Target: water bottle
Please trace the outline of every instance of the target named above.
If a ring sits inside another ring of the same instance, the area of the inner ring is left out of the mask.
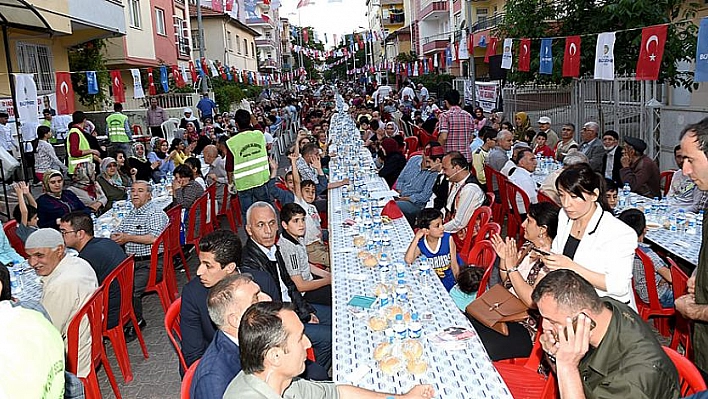
[[[405,280],[401,279],[399,279],[395,290],[396,296],[396,303],[401,304],[407,303],[408,299],[408,288],[405,283]]]
[[[382,253],[379,262],[379,271],[381,282],[385,284],[388,280],[388,275],[390,271],[388,256],[386,253]]]
[[[403,340],[407,339],[408,331],[405,324],[403,319],[403,315],[399,313],[400,314],[396,314],[394,323],[393,324],[393,329],[394,335],[397,340]]]
[[[401,280],[405,279],[406,266],[407,265],[403,262],[400,261],[396,263],[396,276],[397,280]]]
[[[704,212],[705,211],[701,209],[698,213],[696,221],[697,228],[702,228],[703,224]]]
[[[419,276],[422,286],[426,287],[430,286],[431,281],[430,280],[430,274],[431,270],[427,258],[421,257],[419,261]]]
[[[421,338],[422,334],[422,324],[420,323],[418,313],[414,312],[411,316],[411,321],[408,327],[408,337],[412,339],[417,339]]]
[[[11,292],[13,295],[21,293],[22,289],[21,278],[17,264],[18,263],[13,261],[9,269],[10,273],[10,282]]]
[[[629,183],[625,183],[623,187],[623,195],[626,197],[630,195],[631,189]]]
[[[680,209],[678,214],[676,217],[677,232],[683,234],[685,230],[686,218],[686,214],[684,209]]]
[[[391,239],[390,234],[388,230],[384,230],[382,236],[382,245],[385,247],[387,247],[391,245]]]
[[[653,215],[652,210],[653,206],[651,202],[649,203],[647,203],[644,208],[644,212],[646,221],[650,221],[653,219]]]
[[[670,230],[672,233],[676,233],[677,231],[677,218],[675,214],[670,214],[669,217]]]
[[[696,233],[696,224],[695,217],[693,216],[688,216],[687,218],[687,222],[686,233],[691,235],[695,235]]]

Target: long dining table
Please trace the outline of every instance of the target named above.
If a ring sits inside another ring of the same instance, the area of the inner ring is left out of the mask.
[[[510,391],[492,363],[482,343],[468,319],[456,306],[438,278],[418,273],[418,261],[412,265],[395,267],[403,261],[405,251],[415,235],[405,218],[389,219],[379,217],[383,205],[394,198],[386,182],[373,171],[371,154],[363,145],[351,118],[340,111],[332,120],[329,136],[334,139],[332,148],[340,152],[330,160],[330,182],[346,177],[351,179],[350,185],[330,190],[328,197],[328,211],[333,300],[333,380],[338,383],[349,384],[382,392],[404,394],[416,384],[432,384],[436,391],[436,398],[511,398]],[[370,318],[380,316],[385,309],[378,298],[371,308],[351,306],[350,302],[357,296],[374,298],[376,289],[383,283],[392,283],[402,277],[408,290],[407,297],[396,298],[396,303],[407,313],[420,315],[422,322],[422,335],[419,341],[424,349],[421,359],[428,364],[425,373],[412,374],[404,367],[393,373],[384,373],[372,355],[379,343],[394,341],[391,328],[376,332],[369,327]],[[381,250],[391,262],[390,270],[365,267],[359,257],[361,247],[354,246],[354,237],[361,234],[385,237]],[[471,331],[471,336],[454,348],[440,344],[435,339],[440,331],[449,327],[461,327]],[[359,204],[366,202],[373,212],[373,226],[368,226],[351,204],[350,197],[360,194]]]

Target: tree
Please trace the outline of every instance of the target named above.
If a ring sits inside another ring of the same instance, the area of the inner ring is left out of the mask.
[[[581,75],[593,75],[595,59],[595,46],[598,33],[617,31],[615,50],[615,74],[634,74],[641,44],[641,28],[653,25],[670,23],[658,81],[690,88],[693,82],[693,73],[680,73],[676,65],[682,61],[691,61],[695,56],[698,27],[691,21],[699,5],[679,0],[558,0],[551,2],[544,0],[507,0],[505,7],[505,19],[495,32],[496,37],[527,38],[558,37],[581,35]],[[539,63],[540,40],[532,40],[530,72],[511,71],[507,76],[510,81],[520,83],[528,82],[555,83],[571,81],[562,77],[562,66],[565,44],[564,39],[554,39],[552,48],[553,58],[553,75],[538,75]]]
[[[69,66],[71,71],[77,71],[71,74],[74,91],[83,105],[95,108],[101,108],[104,103],[108,106],[111,102],[103,89],[111,85],[109,74],[105,66],[105,62],[103,57],[104,41],[100,39],[96,39],[81,44],[70,49],[68,53],[69,57]],[[86,74],[78,71],[95,71],[99,90],[97,94],[88,94],[88,88]]]
[[[339,65],[332,66],[332,67],[324,72],[325,79],[330,80],[336,78],[344,80],[348,79],[347,71],[353,69],[354,63],[350,57],[346,57],[344,62]],[[365,50],[362,49],[355,52],[354,56],[357,68],[364,66],[367,63]],[[334,58],[327,58],[325,61],[328,65],[342,59],[341,57],[336,57]]]

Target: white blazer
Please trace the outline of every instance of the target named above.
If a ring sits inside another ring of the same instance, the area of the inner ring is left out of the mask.
[[[591,271],[605,275],[605,283],[607,291],[595,289],[600,296],[608,296],[627,304],[635,310],[637,310],[632,285],[632,279],[633,263],[638,239],[634,230],[608,212],[603,211],[599,203],[581,239],[573,260],[578,264]],[[551,251],[561,255],[571,232],[573,222],[562,208],[559,217],[557,234],[552,244]]]

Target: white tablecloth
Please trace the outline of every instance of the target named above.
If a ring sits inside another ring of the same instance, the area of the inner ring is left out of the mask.
[[[20,270],[19,283],[21,291],[13,290],[12,295],[22,301],[34,301],[39,302],[42,294],[42,287],[39,276],[36,273],[33,268],[32,269],[26,261],[21,264],[13,267],[13,269]]]

